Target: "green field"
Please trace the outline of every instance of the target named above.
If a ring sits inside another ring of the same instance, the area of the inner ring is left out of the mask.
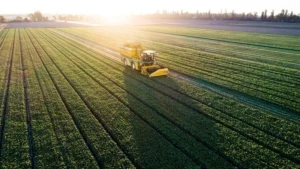
[[[160,26],[138,26],[134,27],[116,27],[41,29],[5,29],[0,32],[0,106],[1,110],[0,139],[0,168],[167,168],[276,168],[299,168],[300,149],[300,37],[174,27]],[[106,51],[90,50],[98,45],[116,51],[127,40],[141,41],[146,46],[159,52],[158,63],[182,75],[190,78],[193,82],[173,76],[153,78],[149,78],[106,57]],[[80,39],[81,43],[68,38],[64,34]],[[244,101],[239,96],[255,101],[250,104]],[[198,82],[213,88],[201,87]],[[217,90],[222,90],[226,94],[220,94]]]

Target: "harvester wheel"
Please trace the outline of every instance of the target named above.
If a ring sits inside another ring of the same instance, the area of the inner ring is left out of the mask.
[[[127,61],[124,57],[123,62],[123,63],[126,68],[127,64]]]
[[[133,61],[131,64],[132,69],[135,70],[135,65]]]

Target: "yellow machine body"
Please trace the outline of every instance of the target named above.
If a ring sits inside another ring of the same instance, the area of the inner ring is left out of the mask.
[[[120,54],[122,55],[121,60],[124,65],[125,66],[129,66],[133,69],[136,70],[140,70],[142,74],[146,75],[150,77],[161,76],[165,76],[169,74],[168,68],[163,68],[160,66],[156,64],[156,58],[158,55],[157,51],[151,50],[146,50],[144,46],[139,42],[127,42],[122,46],[120,50]]]

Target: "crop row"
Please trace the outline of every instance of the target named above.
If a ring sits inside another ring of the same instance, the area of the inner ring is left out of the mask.
[[[186,73],[193,76],[207,80],[220,85],[224,85],[230,88],[234,87],[234,89],[248,94],[254,96],[267,100],[298,111],[299,107],[299,102],[298,98],[299,93],[295,85],[298,85],[297,80],[288,79],[280,84],[284,76],[277,75],[272,73],[261,73],[264,71],[259,71],[251,69],[246,69],[241,65],[233,67],[229,65],[233,64],[224,63],[218,64],[218,61],[223,59],[214,60],[212,59],[206,59],[206,64],[203,63],[203,58],[194,63],[190,62],[190,58],[178,57],[178,50],[170,48],[166,52],[172,51],[173,53],[172,55],[166,55],[161,57],[160,62],[180,72],[184,71]],[[163,52],[166,50],[158,45],[155,47]],[[117,48],[112,42],[109,46],[112,48]],[[205,56],[208,58],[217,57],[214,55],[210,54],[210,56]],[[120,43],[118,38],[110,39],[108,40],[112,41],[116,40]],[[106,43],[103,39],[101,40],[96,40],[97,42]],[[201,58],[207,54],[202,54],[201,52],[197,52],[201,54]],[[185,52],[181,52],[183,53],[179,56],[183,56]],[[166,56],[170,60],[165,60]],[[231,62],[235,63],[235,60],[231,60]],[[189,51],[191,52],[195,54],[195,51]],[[289,83],[288,82],[292,85],[284,85]],[[245,62],[246,66],[249,63]],[[277,85],[277,81],[280,83]],[[198,55],[197,58],[200,58]],[[208,61],[211,60],[211,63]],[[176,51],[175,55],[174,51]]]
[[[6,88],[6,92],[4,98],[1,126],[1,163],[1,168],[26,168],[31,166],[29,154],[29,145],[27,131],[26,117],[23,86],[22,69],[20,52],[20,48],[19,33],[15,30],[10,30],[11,34],[7,35],[12,38],[5,43],[11,43],[10,47],[7,50],[11,52],[7,55],[10,56],[9,65],[9,70],[7,75],[7,79],[5,79],[7,85]]]
[[[300,83],[299,79],[298,81],[297,71],[290,71],[282,70],[277,67],[277,70],[273,69],[268,69],[268,65],[267,65],[260,63],[255,63],[242,61],[238,59],[226,59],[226,56],[222,55],[211,55],[210,53],[194,51],[186,52],[187,51],[183,52],[180,51],[185,49],[177,49],[178,53],[177,53],[180,57],[181,55],[185,56],[178,59],[189,59],[191,63],[192,61],[208,64],[214,66],[218,66],[218,67],[227,69],[230,71],[238,70],[242,72],[242,73],[246,73],[257,78],[262,78],[267,79],[264,81],[276,81],[282,85],[295,86],[295,84]],[[172,60],[174,59],[170,56],[174,56],[175,52],[171,50],[167,50],[169,49],[167,48],[172,49],[172,47],[166,47],[162,48],[165,50],[166,55],[164,55],[165,58],[169,58]],[[240,68],[243,67],[243,69]]]
[[[48,47],[42,47],[39,40],[39,37],[34,36],[31,32],[27,32],[29,37],[30,38],[34,48],[38,53],[36,57],[37,62],[39,67],[43,68],[47,77],[48,83],[52,83],[53,89],[61,99],[52,99],[52,101],[57,101],[61,100],[66,107],[64,112],[62,112],[62,115],[67,116],[70,120],[70,122],[73,122],[81,134],[77,136],[73,134],[72,135],[68,134],[70,137],[69,139],[74,141],[79,140],[84,140],[87,146],[85,149],[86,153],[83,152],[80,147],[71,151],[71,149],[67,148],[70,152],[69,156],[75,158],[77,159],[72,160],[74,166],[90,166],[90,168],[95,168],[95,161],[89,157],[90,158],[81,157],[86,154],[91,154],[95,157],[97,162],[100,167],[120,167],[133,168],[131,163],[126,156],[114,141],[101,123],[99,123],[99,116],[96,118],[89,108],[83,102],[78,95],[74,94],[74,91],[70,85],[68,85],[63,75],[60,74],[58,69],[51,65],[51,60],[48,56],[48,54],[44,49]],[[70,144],[70,140],[68,144],[62,144],[72,148],[77,146]],[[65,157],[66,152],[62,152]],[[60,126],[59,129],[64,126]],[[82,156],[77,155],[82,154]],[[64,125],[63,123],[60,124]]]
[[[26,115],[27,129],[28,134],[29,152],[29,156],[32,168],[36,168],[35,163],[35,154],[33,148],[33,141],[32,130],[31,119],[31,115],[29,103],[28,86],[27,77],[26,73],[27,73],[25,65],[24,53],[26,50],[24,43],[24,40],[22,39],[21,38],[20,30],[18,28],[19,39],[20,51],[20,55],[22,75],[23,85],[24,99],[23,103],[24,101]]]
[[[174,166],[183,167],[196,166],[193,162],[175,147],[155,130],[141,119],[117,98],[115,97],[113,93],[105,89],[105,85],[100,85],[86,75],[79,69],[73,66],[68,62],[66,62],[66,54],[63,54],[60,50],[53,48],[53,46],[45,47],[54,65],[53,66],[57,68],[79,96],[81,94],[82,99],[86,100],[90,107],[100,116],[107,128],[117,140],[122,148],[127,152],[130,159],[138,166],[142,166],[145,168],[151,168],[161,166],[169,167]],[[48,44],[45,39],[40,37],[39,39],[42,46]]]
[[[171,62],[173,61],[180,64],[184,64],[189,65],[192,67],[196,67],[203,70],[207,71],[214,72],[214,74],[222,74],[224,71],[224,75],[229,75],[234,74],[234,78],[238,79],[239,81],[243,81],[248,82],[255,81],[255,84],[264,84],[262,85],[267,87],[266,88],[270,90],[274,90],[280,92],[286,92],[287,95],[291,95],[297,97],[297,93],[293,93],[287,90],[291,88],[295,88],[300,82],[296,82],[299,80],[292,81],[295,79],[291,79],[285,80],[284,77],[285,79],[284,75],[280,81],[279,80],[281,76],[269,77],[269,73],[262,73],[259,71],[247,68],[246,66],[241,69],[242,65],[228,67],[227,65],[231,63],[226,64],[224,63],[221,64],[217,62],[206,60],[194,60],[193,56],[188,57],[176,58],[172,57],[172,56],[168,54],[161,58],[161,59],[165,61]],[[249,75],[246,77],[252,80],[249,80],[245,79],[244,75]],[[270,86],[270,84],[273,84],[272,88],[267,86]],[[275,85],[274,82],[278,82]],[[293,81],[290,83],[288,82]],[[298,89],[295,90],[298,91]]]
[[[233,128],[228,125],[225,124],[227,123],[222,123],[221,121],[214,119],[213,120],[213,121],[217,121],[217,125],[221,127],[222,128],[225,126],[221,126],[224,125],[226,126],[222,135],[224,135],[224,133],[228,134],[233,132],[229,130],[232,129]],[[189,109],[187,108],[183,108],[184,106],[180,108],[180,106],[177,107],[173,109],[175,110],[164,110],[167,111],[163,113],[169,113],[174,112],[180,113],[180,111],[178,112],[179,111],[177,110],[182,110],[181,114],[185,109]],[[172,103],[171,102],[173,101],[170,101],[175,99],[174,98],[170,100],[167,98],[171,96],[165,96],[165,98],[163,99],[159,99],[160,101],[163,100],[162,101],[166,100],[165,106],[168,105],[173,104],[171,105],[176,105],[178,104]],[[167,114],[169,115],[165,115],[165,117],[174,118],[176,117],[172,117],[172,114]],[[151,95],[151,93],[147,93],[139,95],[144,96]],[[128,86],[139,86],[141,85],[132,84],[128,84]],[[194,131],[192,132],[189,133],[198,133],[192,129],[194,127],[190,127],[190,129],[188,129]],[[102,71],[107,70],[105,71],[109,72],[111,71],[107,71],[108,69],[106,66]],[[191,110],[187,112],[191,112],[192,115],[194,112],[194,117],[196,113]],[[158,96],[162,97],[164,96],[160,96],[160,94],[158,93],[152,95],[156,95],[159,98]],[[98,66],[94,65],[93,67],[98,67],[100,68],[105,66],[101,65],[103,66]],[[145,90],[143,87],[139,92],[141,92]],[[182,121],[186,121],[181,123],[186,123],[188,118]],[[179,122],[179,119],[174,120],[173,118],[173,122],[177,121],[178,120]],[[195,124],[190,126],[198,126],[199,125],[192,123]],[[202,122],[206,122],[210,120],[205,120]],[[239,141],[243,140],[241,136]],[[201,118],[207,119],[204,117],[208,115],[204,115],[205,116]],[[134,89],[127,89],[132,91]],[[236,143],[237,145],[237,147],[239,147],[238,145],[240,144]],[[118,78],[111,78],[114,79],[120,79]],[[249,145],[249,140],[244,142],[248,142]],[[151,98],[147,98],[148,101]],[[226,129],[228,126],[230,129]],[[189,118],[192,119],[197,119],[195,118]],[[137,94],[133,94],[136,96],[137,96]],[[242,147],[243,151],[245,151],[247,150],[244,150]],[[140,99],[143,100],[147,100],[145,99]],[[207,111],[210,109],[207,108],[205,109],[208,109]],[[255,153],[255,151],[251,152],[254,153]],[[156,107],[158,106],[154,106],[152,107]],[[87,68],[83,69],[86,70]],[[228,133],[225,132],[226,130]],[[78,51],[75,52],[78,53]],[[75,55],[75,53],[72,54]],[[81,56],[83,56],[82,53]],[[183,104],[182,101],[181,104]],[[178,124],[177,124],[177,125],[181,126]],[[208,124],[207,124],[208,126],[210,125]],[[184,125],[185,127],[187,126],[185,125]],[[184,127],[181,128],[184,129]],[[247,143],[245,144],[246,146],[247,144]],[[241,152],[242,151],[238,152],[241,153]],[[132,78],[127,78],[130,79]],[[187,106],[190,107],[192,106]],[[198,116],[197,114],[196,117]],[[264,161],[266,160],[261,160]],[[93,63],[92,61],[91,63]],[[113,72],[115,72],[114,70]],[[148,91],[149,92],[149,88]],[[185,104],[187,104],[186,102]],[[202,109],[204,109],[203,107]],[[159,112],[158,110],[157,112]],[[203,114],[203,112],[201,113]],[[200,115],[199,117],[201,117]],[[228,122],[227,120],[226,122]],[[240,134],[242,134],[241,132]],[[171,112],[168,112],[169,111]]]
[[[281,69],[278,67],[269,67],[264,63],[254,63],[232,58],[225,55],[220,55],[210,54],[206,52],[201,51],[197,46],[199,43],[196,44],[192,42],[179,39],[180,43],[175,45],[176,37],[172,37],[172,41],[170,40],[165,43],[159,42],[165,40],[165,38],[156,36],[152,36],[148,40],[147,38],[143,38],[139,35],[135,35],[134,39],[150,43],[151,48],[162,50],[165,54],[161,57],[169,56],[167,57],[170,58],[187,59],[191,61],[203,62],[207,64],[215,65],[222,68],[222,67],[229,70],[239,70],[251,75],[265,79],[276,80],[280,80],[280,83],[285,82],[284,85],[291,85],[296,82],[299,82],[299,76],[297,76],[297,72],[290,70]],[[106,41],[112,41],[115,45],[109,47],[113,47],[114,49],[118,49],[120,45],[124,42],[124,39],[133,38],[128,35],[133,32],[129,32],[121,38],[118,35],[118,38],[106,37],[102,37],[103,35],[101,33],[101,39],[107,38],[106,39],[105,43],[110,43]],[[83,36],[91,36],[85,34]],[[155,42],[151,39],[156,39]],[[184,46],[185,43],[189,45]],[[242,65],[243,69],[240,69]]]
[[[100,35],[103,37],[107,35],[107,33],[115,35],[117,32],[118,37],[123,36],[129,36],[130,39],[133,38],[144,41],[150,44],[154,42],[166,46],[166,44],[172,45],[181,48],[187,48],[191,49],[204,51],[212,53],[219,54],[223,55],[223,59],[229,57],[230,59],[235,58],[253,62],[256,64],[261,64],[262,62],[266,70],[266,66],[272,66],[273,68],[275,64],[277,69],[281,67],[291,69],[289,68],[299,69],[300,65],[298,64],[299,60],[298,53],[291,51],[285,51],[279,50],[254,47],[247,45],[230,44],[230,43],[212,41],[195,38],[188,38],[180,36],[164,34],[162,33],[155,33],[144,31],[134,30],[125,28],[121,31],[112,29],[103,28],[98,30],[90,28],[89,32],[90,31],[98,33],[96,34],[101,34],[105,32],[104,36]],[[81,31],[87,31],[87,28],[83,29],[78,28],[71,31],[79,33],[84,33]]]
[[[277,65],[276,68],[284,67],[286,69],[292,68],[299,69],[299,63],[298,65],[299,58],[294,56],[299,55],[299,54],[292,51],[286,51],[270,49],[262,48],[254,48],[250,46],[244,45],[233,44],[222,42],[217,42],[208,40],[204,40],[195,38],[188,38],[174,35],[170,35],[159,33],[155,33],[144,31],[139,31],[125,28],[121,30],[110,29],[104,28],[98,29],[88,28],[78,28],[69,30],[76,34],[77,33],[83,34],[85,31],[90,32],[94,32],[104,38],[109,34],[115,36],[117,33],[119,38],[121,36],[131,39],[136,39],[140,41],[144,41],[149,44],[153,45],[152,42],[159,43],[161,45],[165,45],[167,44],[182,48],[187,48],[191,49],[204,51],[212,53],[219,54],[223,55],[223,59],[228,57],[231,58],[235,58],[253,62],[262,64],[266,66],[272,66]],[[91,36],[88,33],[83,36]]]
[[[97,74],[98,78],[97,79],[91,76],[91,73],[97,73],[94,71],[85,72],[87,71],[80,66],[80,70],[88,74],[92,78],[100,85],[105,87],[109,91],[114,94],[116,98],[117,98],[125,105],[130,109],[139,117],[146,123],[152,127],[159,133],[164,136],[165,139],[170,141],[171,143],[189,156],[189,157],[194,159],[197,163],[201,163],[205,162],[207,165],[216,167],[221,166],[226,167],[226,162],[212,152],[203,145],[193,138],[187,135],[182,131],[176,128],[174,128],[173,124],[167,121],[160,118],[160,116],[155,115],[156,113],[148,107],[144,105],[144,101],[136,99],[134,96],[128,95],[125,90],[121,90],[113,83],[108,80],[107,77]],[[70,51],[66,52],[66,49],[60,49],[63,54],[64,52],[66,57],[67,56],[74,53],[69,53]],[[55,44],[58,49],[60,45]],[[127,100],[127,97],[129,97],[130,101]],[[73,63],[78,66],[76,62]],[[80,55],[78,52],[77,57]],[[161,128],[158,126],[164,126]],[[214,163],[217,161],[219,163]],[[184,140],[186,141],[179,141]]]
[[[253,33],[245,32],[227,31],[217,30],[212,30],[191,28],[187,28],[181,27],[171,28],[167,26],[146,26],[144,27],[140,27],[141,30],[171,34],[185,36],[189,37],[193,37],[224,42],[249,45],[266,47],[270,48],[281,49],[300,51],[299,37],[293,36],[278,35],[268,34]]]
[[[130,39],[134,38],[136,40],[142,41],[148,44],[153,48],[156,49],[156,48],[161,49],[164,53],[163,57],[167,55],[173,58],[182,58],[191,59],[192,61],[209,62],[222,66],[226,65],[226,68],[230,69],[231,67],[234,70],[243,66],[244,72],[247,67],[247,73],[263,77],[267,79],[276,79],[282,81],[286,79],[287,83],[286,84],[292,83],[299,82],[299,76],[297,76],[297,71],[288,70],[278,67],[271,66],[264,63],[250,61],[250,62],[239,59],[236,59],[226,55],[214,55],[202,51],[203,49],[199,48],[199,44],[206,43],[204,42],[195,42],[191,40],[187,40],[181,39],[175,36],[171,38],[173,40],[166,40],[163,35],[157,36],[150,36],[151,34],[146,37],[141,36],[148,33],[142,33],[136,34],[136,32],[134,37],[132,37],[128,34],[132,34],[132,31],[129,31],[122,34],[119,33],[117,37],[115,36],[116,32],[114,32],[104,29],[103,32],[95,31],[95,33],[86,34],[84,30],[79,31],[71,29],[69,31],[75,34],[80,34],[89,39],[93,39],[99,43],[104,42],[111,45],[109,47],[117,50],[124,42],[124,39]],[[95,34],[99,35],[97,39],[95,39]],[[241,48],[238,52],[244,52]],[[232,48],[229,52],[234,52]],[[293,58],[299,58],[296,57],[293,54]],[[281,58],[285,58],[288,56],[284,56]],[[261,56],[261,51],[258,55]],[[110,36],[106,35],[110,33]]]
[[[276,122],[282,122],[282,124],[278,124],[278,123],[272,127],[275,127],[281,129],[287,127],[286,124],[285,120],[282,121],[281,118],[278,118],[275,116],[270,115],[269,113],[256,110],[254,111],[256,112],[263,113],[264,113],[264,115],[260,114],[259,116],[253,115],[254,116],[250,118],[254,118],[253,123],[254,123],[260,124],[256,126],[263,126],[273,124],[268,122],[269,118],[271,118],[274,123],[274,119],[276,119]],[[239,113],[241,118],[242,117],[248,118],[254,112],[249,112],[247,106],[243,106],[245,107],[237,110],[233,108],[232,108],[227,112],[237,111],[244,110],[242,109],[247,109],[246,113],[243,114]],[[194,97],[196,93],[192,93],[195,92],[198,90],[201,90],[203,94],[204,91],[207,93],[208,92],[204,90],[200,88],[196,88],[192,86],[188,85],[190,86],[185,88],[187,89],[191,89],[189,93],[191,94],[189,96],[194,98],[196,97]],[[56,34],[52,34],[52,36],[56,36],[56,38],[66,40],[60,36],[59,36]],[[172,88],[172,83],[164,83],[163,85],[167,86]],[[202,100],[202,102],[208,99],[209,98],[203,99],[200,98],[202,97],[197,97],[198,100]],[[208,96],[213,95],[217,95],[211,92],[208,94],[207,94]],[[222,99],[222,101],[224,100],[228,101],[228,98],[224,98],[226,99]],[[210,102],[209,105],[213,105],[214,102]],[[293,127],[289,128],[289,130],[294,128],[295,127],[293,124]],[[187,83],[181,86],[186,86],[189,84]],[[232,102],[227,105],[233,105],[233,102]],[[238,102],[234,102],[234,105],[235,104],[239,103]],[[266,117],[264,118],[262,120],[262,117]],[[260,125],[263,123],[265,125]],[[229,107],[227,106],[227,108],[230,108],[230,106]],[[283,133],[285,132],[281,132],[279,133]],[[275,128],[271,129],[274,130],[274,129]],[[209,99],[212,100],[214,99]],[[241,105],[240,103],[239,106]],[[221,105],[217,106],[218,107]],[[274,132],[277,133],[279,132]],[[163,80],[162,82],[164,82]],[[182,81],[181,83],[183,83]],[[222,106],[224,106],[223,104]],[[286,137],[285,135],[284,137]],[[296,138],[295,140],[297,140]]]
[[[9,57],[11,56],[10,52],[11,52],[10,48],[11,49],[10,45],[11,45],[10,41],[11,37],[9,36],[7,36],[9,32],[10,31],[0,31],[2,32],[0,38],[1,36],[0,49],[0,86],[1,84],[0,91],[0,110],[2,111],[3,109],[3,101],[6,90],[7,82],[5,79],[7,79],[9,62]],[[3,114],[1,111],[0,116],[1,121],[3,119],[1,118]],[[2,127],[2,121],[0,124],[0,130]]]
[[[53,122],[53,108],[51,108],[51,102],[47,102],[44,96],[54,96],[53,94],[51,95],[51,83],[48,85],[46,81],[47,75],[42,67],[38,66],[38,62],[35,58],[37,54],[28,38],[24,29],[21,29],[20,32],[23,45],[23,49],[24,65],[26,68],[26,73],[29,101],[30,116],[31,120],[33,141],[34,141],[33,148],[34,149],[35,165],[36,168],[51,168],[55,167],[62,168],[66,167],[67,161],[63,161],[63,150],[61,146],[59,140],[60,136],[59,132],[56,132],[58,129],[57,123]],[[45,86],[49,87],[48,90],[45,90]],[[53,97],[54,100],[56,97]]]
[[[118,91],[116,87],[113,87],[113,91],[119,93],[119,89]],[[133,107],[136,109],[135,107],[142,107],[134,104]],[[128,84],[128,86],[136,86],[138,85],[132,85]],[[102,77],[101,79],[102,83],[104,79]],[[79,55],[79,52],[78,54],[79,51],[75,52],[78,53],[77,55]],[[85,68],[81,70],[85,70],[88,68]],[[152,112],[146,112],[148,114]],[[159,101],[162,100],[164,99],[159,99]],[[84,56],[82,54],[79,56]],[[109,82],[104,82],[106,84]],[[109,86],[113,86],[111,85],[106,85]],[[126,95],[126,91],[124,94]],[[141,95],[143,95],[142,92]],[[147,99],[148,101],[150,100],[148,99]],[[171,122],[174,123],[174,122],[175,121]],[[110,77],[105,77],[108,78]],[[146,99],[141,99],[144,100]],[[99,76],[98,74],[97,76]],[[135,88],[136,91],[136,87]],[[165,107],[164,105],[163,107]],[[161,109],[160,111],[162,111]],[[158,112],[157,110],[156,112]],[[107,71],[107,68],[106,69]],[[103,75],[103,72],[102,73]]]
[[[202,68],[198,68],[196,65],[192,66],[192,64],[188,65],[183,64],[180,62],[171,61],[167,60],[161,60],[160,63],[166,66],[167,64],[169,68],[185,74],[217,84],[223,86],[245,93],[249,95],[275,103],[292,110],[299,112],[300,108],[299,100],[297,96],[290,96],[287,91],[292,91],[290,92],[296,95],[299,95],[298,92],[294,91],[293,88],[284,92],[277,91],[271,88],[262,86],[257,84],[257,81],[251,81],[251,78],[246,76],[239,76],[233,73],[229,74],[220,70],[212,71],[203,70]],[[249,82],[239,81],[244,79],[249,79]],[[272,83],[268,84],[272,86]],[[267,84],[262,84],[265,85]]]
[[[190,42],[184,47],[183,46],[184,42],[179,43],[182,45],[174,45],[172,40],[168,44],[164,43],[161,43],[159,40],[157,41],[142,40],[150,44],[152,48],[159,48],[163,50],[167,55],[176,56],[181,58],[192,59],[191,61],[196,61],[205,62],[209,61],[220,65],[224,67],[224,63],[228,69],[235,69],[238,67],[243,66],[244,70],[252,70],[247,72],[250,74],[257,75],[265,75],[264,78],[271,79],[281,79],[281,81],[286,80],[294,82],[293,80],[298,81],[297,71],[289,69],[285,69],[277,66],[270,65],[265,62],[255,62],[256,59],[250,59],[250,61],[236,58],[230,56],[230,55],[222,53],[216,54],[210,54],[211,51],[203,50],[200,48],[194,46],[197,46]],[[229,52],[234,52],[232,48]]]
[[[249,60],[253,61],[262,62],[266,64],[274,64],[279,66],[286,67],[291,68],[289,67],[299,68],[299,63],[298,65],[299,58],[294,55],[299,55],[297,52],[280,50],[256,47],[252,47],[248,45],[244,45],[232,44],[224,42],[219,42],[207,40],[196,38],[188,38],[180,36],[164,34],[162,33],[155,33],[144,31],[139,31],[128,30],[124,31],[121,35],[125,36],[127,32],[133,33],[135,36],[145,40],[149,40],[159,42],[163,44],[171,44],[180,47],[211,52],[211,53],[215,53],[233,57]],[[115,30],[104,30],[110,32]]]
[[[226,63],[218,64],[219,60],[225,60],[224,58],[220,58],[217,60],[211,58],[217,57],[214,55],[210,55],[206,61],[202,59],[205,55],[202,53],[198,56],[201,56],[201,59],[194,60],[193,67],[202,67],[199,69],[205,68],[204,70],[211,72],[212,71],[217,70],[218,72],[214,74],[219,74],[219,70],[223,68],[225,72],[221,77],[228,75],[232,75],[228,78],[238,78],[239,74],[241,76],[238,80],[242,81],[242,85],[244,85],[243,81],[245,81],[256,86],[260,84],[261,89],[268,89],[272,90],[274,87],[275,91],[270,94],[275,95],[279,94],[279,98],[280,97],[287,95],[286,99],[289,99],[291,95],[293,99],[294,98],[298,98],[297,93],[299,93],[296,87],[298,79],[288,79],[284,84],[282,81],[287,76],[280,76],[272,74],[266,73],[263,71],[258,71],[254,68],[250,69],[245,69],[248,63],[244,61],[244,65],[239,65],[235,67],[231,66],[237,61],[230,61]],[[185,50],[180,54],[180,50],[175,50],[171,48],[168,51],[168,54],[170,50],[174,54],[169,55],[169,62],[173,62],[176,55],[182,55],[186,57],[179,57],[178,64],[186,63],[187,67],[191,62],[191,58],[196,56],[188,57],[192,53]],[[283,92],[289,92],[283,95],[277,92],[276,90]],[[292,83],[292,86],[289,88],[285,88],[290,84],[288,83]],[[163,45],[160,44],[158,47],[156,44],[156,49]],[[181,61],[185,59],[187,61]],[[255,75],[254,72],[258,72]],[[277,85],[274,83],[280,83]],[[204,61],[205,65],[202,64]],[[294,104],[297,105],[297,103]],[[289,102],[284,102],[287,103]]]
[[[261,117],[255,117],[258,119],[254,120],[254,122],[261,119]],[[265,121],[269,119],[266,119],[268,118],[261,120],[261,122],[257,121],[260,123]],[[243,116],[247,117],[247,114],[243,114],[242,116],[241,114],[241,118]],[[280,128],[286,125],[284,122],[283,125],[280,127],[278,128]],[[165,85],[169,86],[168,85],[167,82]],[[54,36],[55,36],[55,34],[51,35]],[[58,35],[57,38],[60,38]],[[278,123],[276,126],[278,127]],[[171,82],[169,85],[172,84]],[[212,94],[211,92],[210,96]],[[232,108],[231,112],[233,110]],[[259,126],[261,125],[256,125]],[[192,94],[191,96],[193,96]],[[185,85],[184,84],[184,86],[185,86]],[[199,90],[199,89],[198,88],[198,90]]]
[[[75,34],[82,35],[88,39],[97,40],[98,38],[98,43],[104,42],[109,44],[111,42],[111,47],[117,49],[124,43],[124,39],[133,39],[137,40],[142,41],[156,48],[157,47],[165,49],[169,51],[169,53],[176,57],[176,53],[186,53],[185,57],[200,59],[210,59],[215,62],[226,63],[231,63],[226,66],[237,65],[242,65],[251,68],[255,71],[256,70],[264,70],[261,72],[270,72],[275,74],[294,77],[295,76],[294,80],[299,79],[294,75],[298,73],[297,72],[287,69],[281,68],[277,66],[273,66],[267,62],[255,61],[258,59],[255,57],[261,57],[265,58],[270,57],[272,61],[274,61],[274,57],[278,57],[284,60],[284,59],[289,58],[293,59],[293,63],[297,63],[298,60],[297,53],[289,53],[277,51],[266,50],[264,55],[264,50],[260,51],[250,48],[249,50],[247,47],[234,49],[234,47],[238,47],[238,45],[230,45],[230,48],[227,50],[231,53],[223,52],[215,52],[221,55],[208,55],[208,52],[216,53],[213,51],[223,49],[222,45],[218,43],[209,44],[209,42],[190,39],[185,39],[175,36],[168,36],[163,34],[159,34],[159,35],[141,31],[125,30],[116,32],[116,30],[112,29],[105,29],[103,28],[99,30],[95,29],[82,29],[77,28],[75,29],[67,29],[68,32]],[[244,53],[242,59],[237,59],[232,57],[232,52],[236,56],[235,52]],[[251,62],[244,61],[245,56],[247,56]],[[197,51],[203,51],[198,54],[202,58],[197,57]],[[203,48],[202,45],[209,45],[209,50],[207,47]],[[122,37],[121,41],[117,39]],[[118,34],[117,38],[116,38],[115,34]],[[174,49],[170,51],[168,48]],[[95,34],[100,35],[95,37]],[[189,57],[191,55],[194,57]],[[181,56],[180,54],[177,56]]]

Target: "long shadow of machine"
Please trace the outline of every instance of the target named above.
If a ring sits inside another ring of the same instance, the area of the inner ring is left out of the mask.
[[[178,82],[166,76],[155,77],[151,78],[141,75],[139,71],[133,70],[129,67],[125,67],[123,72],[124,74],[124,85],[127,92],[127,99],[128,105],[132,110],[132,112],[136,115],[143,125],[136,125],[137,122],[131,118],[128,119],[132,125],[131,129],[134,142],[135,154],[142,160],[148,159],[152,162],[156,160],[156,164],[142,164],[148,166],[162,168],[184,168],[186,164],[190,162],[196,164],[201,168],[205,168],[207,165],[204,159],[200,159],[199,156],[195,150],[200,151],[197,146],[204,146],[209,151],[215,151],[217,148],[218,142],[211,139],[202,138],[202,134],[209,135],[220,138],[223,136],[218,136],[218,128],[214,122],[208,119],[201,113],[194,111],[194,107],[199,107],[199,103],[185,96],[183,102],[180,97],[183,96],[175,91],[181,91],[181,88]],[[172,89],[168,89],[169,87],[162,84],[171,84]],[[192,149],[196,149],[189,152],[184,146]],[[193,143],[189,144],[191,139]],[[190,140],[185,140],[186,137]],[[161,159],[166,159],[165,161]]]

